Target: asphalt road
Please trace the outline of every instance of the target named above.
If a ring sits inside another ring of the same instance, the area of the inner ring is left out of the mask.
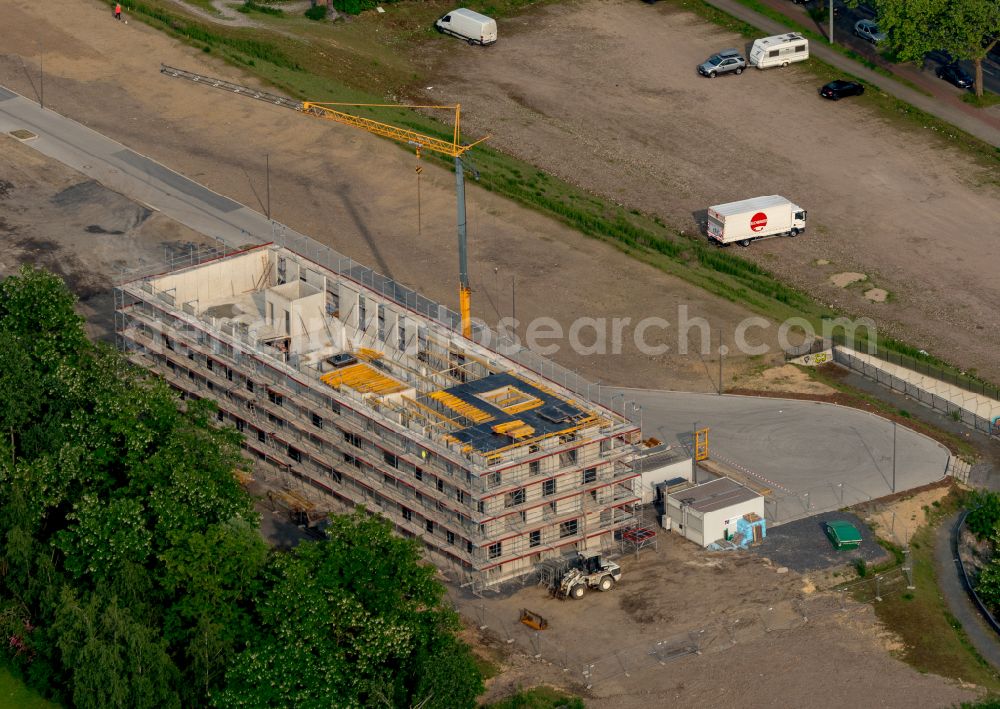
[[[709,442],[711,458],[742,466],[759,483],[773,490],[767,509],[769,519],[781,522],[885,496],[893,492],[893,432],[895,427],[895,491],[903,491],[941,479],[950,454],[942,445],[923,435],[867,412],[820,402],[771,398],[623,389],[613,399],[616,410],[634,400],[641,408],[643,434],[668,442],[688,443],[693,427],[710,427]]]
[[[934,558],[939,588],[950,611],[961,624],[970,641],[979,653],[996,669],[1000,669],[1000,640],[995,633],[984,621],[969,596],[962,581],[956,549],[957,525],[961,511],[944,520],[939,526],[935,543]]]
[[[271,224],[265,216],[212,191],[193,181],[64,116],[42,108],[36,103],[0,86],[0,132],[7,133],[23,128],[38,136],[25,142],[28,146],[102,183],[106,186],[207,236],[224,240],[230,246],[271,241]]]

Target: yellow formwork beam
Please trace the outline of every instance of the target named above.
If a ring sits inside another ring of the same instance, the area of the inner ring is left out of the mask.
[[[368,364],[358,363],[320,376],[321,381],[334,388],[345,386],[362,393],[369,393],[381,395],[395,393],[408,388],[401,383],[372,369]]]
[[[456,396],[444,391],[440,391],[431,392],[428,396],[432,399],[453,410],[476,423],[483,423],[492,420],[493,416]]]

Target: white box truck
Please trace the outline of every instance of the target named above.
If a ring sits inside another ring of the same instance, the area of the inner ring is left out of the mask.
[[[452,11],[438,19],[435,23],[436,29],[440,32],[464,39],[471,45],[487,45],[497,42],[497,26],[494,19],[465,8],[461,8]]]
[[[761,69],[777,66],[783,67],[793,62],[804,61],[809,58],[809,51],[808,40],[798,33],[788,33],[781,35],[762,38],[755,40],[752,46],[749,59],[751,65]]]
[[[712,206],[707,210],[707,233],[709,238],[723,245],[737,243],[747,248],[753,240],[782,235],[795,236],[805,230],[807,214],[805,210],[779,195],[772,195]]]

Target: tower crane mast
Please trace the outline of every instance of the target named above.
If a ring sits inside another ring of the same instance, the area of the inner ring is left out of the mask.
[[[460,139],[461,104],[440,106],[434,105],[366,104],[361,103],[299,102],[274,94],[161,64],[161,73],[218,88],[298,111],[307,115],[355,127],[414,147],[418,158],[424,149],[450,157],[454,160],[456,184],[457,227],[459,268],[459,299],[462,335],[471,338],[471,290],[468,274],[467,233],[463,155],[470,149],[486,140],[488,136],[463,146]],[[454,110],[454,124],[452,141],[445,140],[347,112],[344,108],[400,108]]]

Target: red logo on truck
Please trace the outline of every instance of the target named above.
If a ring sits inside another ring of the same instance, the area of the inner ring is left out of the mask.
[[[758,232],[764,229],[767,223],[767,218],[766,214],[762,212],[758,212],[751,217],[750,224],[751,231]]]

